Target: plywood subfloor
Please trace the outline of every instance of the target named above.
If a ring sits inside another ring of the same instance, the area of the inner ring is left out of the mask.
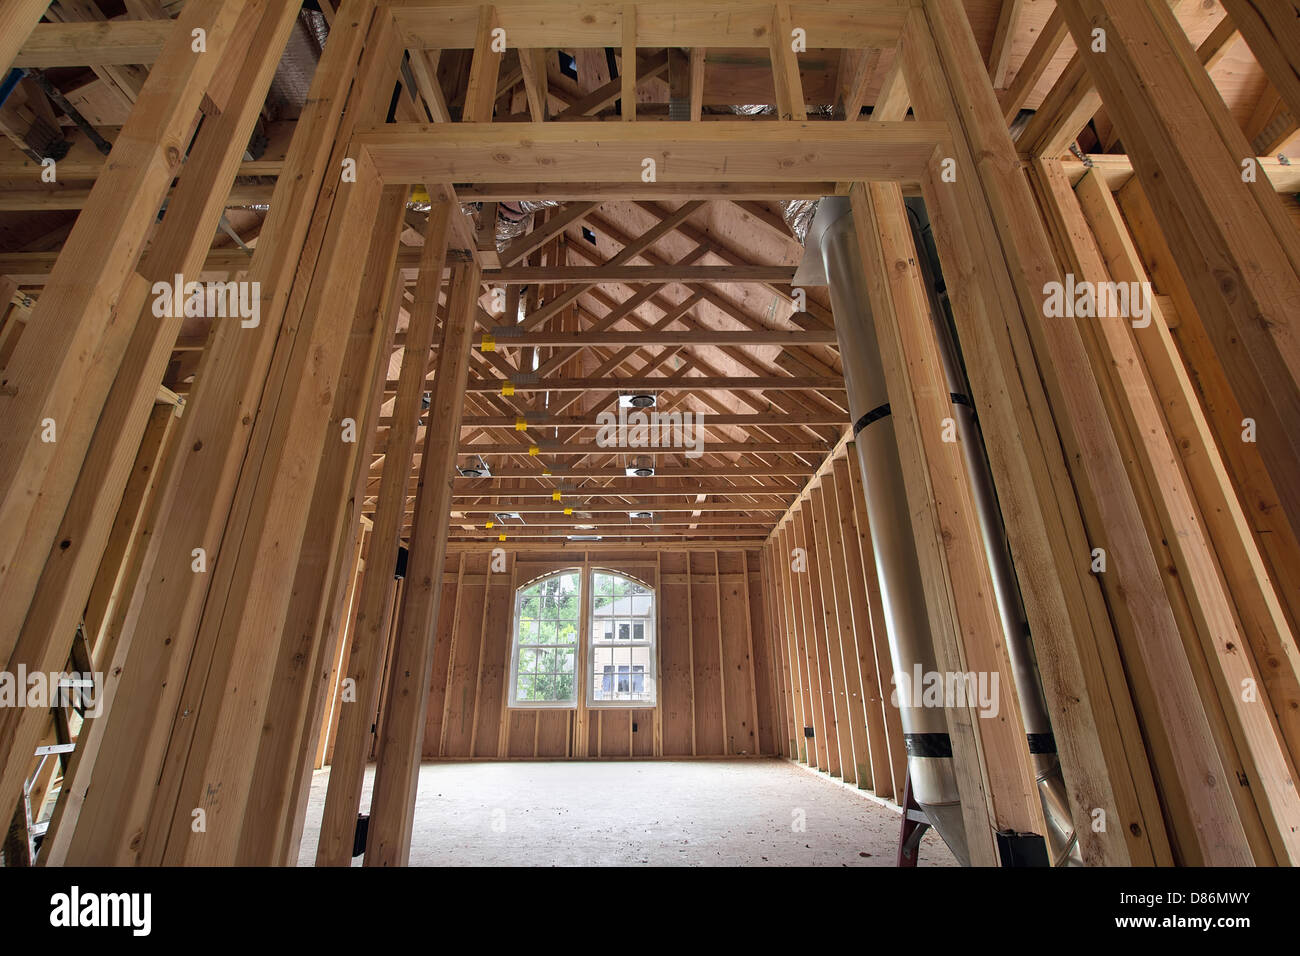
[[[664,866],[781,866],[893,866],[899,827],[899,814],[836,783],[783,760],[747,760],[426,763],[421,767],[411,865]],[[329,769],[315,773],[299,865],[311,865],[314,858]],[[956,866],[954,857],[932,831],[922,841],[922,866]],[[368,805],[374,767],[368,769],[363,805]],[[801,810],[806,829],[793,829]]]

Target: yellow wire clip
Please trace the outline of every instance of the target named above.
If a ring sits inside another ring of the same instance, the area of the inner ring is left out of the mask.
[[[493,335],[484,333],[482,337],[480,345],[481,352],[495,352],[495,339]]]

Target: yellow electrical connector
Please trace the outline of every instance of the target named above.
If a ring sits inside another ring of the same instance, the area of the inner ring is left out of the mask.
[[[562,500],[562,493],[557,490],[552,492],[552,500],[558,502]]]
[[[495,337],[489,334],[483,334],[480,345],[481,352],[495,352]]]
[[[540,450],[539,446],[535,445],[530,445],[529,450],[529,456],[537,456]]]
[[[509,397],[515,395],[515,387],[513,383],[504,383],[501,388],[501,397]]]
[[[503,533],[498,536],[498,540],[501,542],[505,542],[507,539],[507,535]]]
[[[564,507],[564,515],[573,515],[573,507]]]
[[[528,424],[526,418],[521,417],[517,417],[515,425],[515,430],[521,432],[526,430]]]
[[[494,522],[490,520],[485,523],[485,529],[490,529],[494,527]]]

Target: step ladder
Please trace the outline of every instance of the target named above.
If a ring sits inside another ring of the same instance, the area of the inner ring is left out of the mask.
[[[901,802],[902,816],[896,866],[901,867],[916,868],[918,861],[920,842],[926,831],[932,826],[924,810],[915,800],[911,789],[910,768],[905,777],[903,797]]]

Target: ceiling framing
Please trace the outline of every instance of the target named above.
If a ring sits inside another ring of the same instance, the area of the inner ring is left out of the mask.
[[[904,7],[839,3],[777,5],[778,13],[807,30],[806,51],[771,42],[788,26],[768,3],[731,2],[724,18],[705,5],[641,4],[629,32],[622,2],[548,3],[546,18],[529,6],[395,0],[391,6],[409,51],[395,122],[358,135],[388,182],[454,183],[458,201],[484,204],[477,220],[459,219],[452,240],[485,266],[457,462],[462,468],[486,461],[493,477],[453,479],[452,546],[539,540],[563,547],[569,534],[634,545],[674,541],[761,542],[845,436],[849,417],[828,300],[814,288],[796,312],[790,282],[803,250],[782,215],[782,202],[842,192],[849,181],[897,173],[899,164],[925,162],[943,131],[910,120],[896,50]],[[965,5],[1010,122],[1023,108],[1036,109],[1019,141],[1028,154],[1114,147],[1110,123],[1073,56],[1073,44],[1051,0],[967,0]],[[86,0],[57,0],[14,59],[19,66],[50,71],[111,141],[166,38],[179,2],[129,0],[123,14]],[[61,115],[56,121],[69,147],[56,184],[33,182],[34,161],[22,152],[25,122],[45,108],[28,80],[0,119],[0,276],[37,294],[104,161],[85,135]],[[1296,124],[1218,4],[1173,4],[1279,190],[1297,188],[1292,167],[1272,157],[1295,143]],[[257,150],[247,155],[226,204],[229,229],[216,235],[202,279],[235,276],[253,247],[297,119],[293,105],[267,101]],[[691,413],[700,421],[701,451],[601,446],[598,417],[631,391],[655,394],[660,412]],[[412,206],[397,255],[405,287],[362,509],[372,515],[386,454],[427,216]],[[781,125],[731,111],[742,104],[768,104],[779,117],[836,125],[822,143],[815,126],[800,133],[832,180],[799,182],[777,167],[785,147]],[[183,402],[199,371],[211,328],[200,318],[181,329],[163,386]],[[497,245],[493,232],[496,203],[529,199],[556,202],[533,215],[531,231]],[[745,169],[716,167],[716,138],[749,145]],[[598,150],[569,128],[603,122]],[[627,465],[651,456],[654,478],[628,478]],[[628,172],[648,157],[658,163],[654,183]],[[1132,173],[1110,156],[1098,157],[1116,177]],[[505,30],[506,54],[491,49],[494,29]],[[429,353],[427,391],[432,389],[437,349]],[[399,465],[418,475],[420,454]]]

